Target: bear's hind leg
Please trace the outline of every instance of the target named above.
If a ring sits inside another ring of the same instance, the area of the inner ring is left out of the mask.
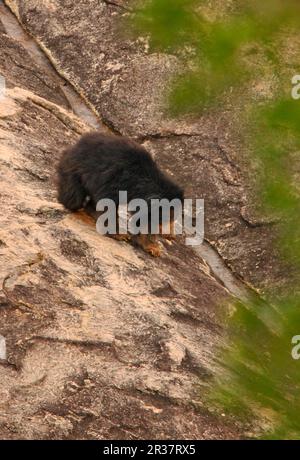
[[[77,174],[71,173],[65,174],[61,173],[59,176],[58,189],[58,201],[62,204],[68,209],[72,211],[78,210],[82,208],[87,194],[85,189],[81,183],[80,179]]]

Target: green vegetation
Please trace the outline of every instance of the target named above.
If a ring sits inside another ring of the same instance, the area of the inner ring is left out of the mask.
[[[193,113],[201,114],[208,110],[216,110],[222,104],[227,104],[232,94],[230,107],[245,114],[241,119],[241,143],[248,146],[249,158],[259,164],[256,186],[260,208],[282,219],[284,225],[278,226],[277,244],[288,265],[296,272],[300,267],[300,206],[298,181],[299,169],[300,131],[300,101],[292,98],[292,78],[297,73],[297,64],[300,60],[297,37],[300,26],[300,5],[298,0],[226,0],[222,1],[190,0],[147,0],[138,2],[133,20],[135,31],[149,36],[152,49],[175,53],[180,57],[186,70],[176,77],[169,95],[168,106],[173,115]],[[258,414],[268,415],[272,421],[263,438],[300,438],[300,361],[291,358],[292,337],[300,334],[300,295],[297,283],[290,292],[269,292],[265,302],[258,299],[235,305],[234,313],[228,317],[228,330],[231,338],[229,346],[219,357],[224,370],[217,379],[213,398],[231,413],[243,414],[251,411]],[[264,97],[257,98],[251,89],[253,81],[271,81],[272,91]]]

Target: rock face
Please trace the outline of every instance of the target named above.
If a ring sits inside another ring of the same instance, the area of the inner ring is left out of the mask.
[[[239,426],[209,412],[203,403],[202,394],[209,384],[214,371],[214,356],[222,335],[217,313],[220,305],[231,298],[229,293],[210,271],[206,263],[180,241],[166,247],[163,256],[157,260],[130,246],[96,234],[94,221],[83,213],[69,214],[56,202],[54,170],[61,151],[92,127],[74,115],[63,90],[64,82],[41,66],[24,47],[31,49],[30,39],[18,41],[5,32],[17,27],[0,4],[0,17],[3,21],[0,30],[0,74],[6,78],[7,93],[0,103],[1,220],[0,237],[0,278],[2,286],[0,297],[0,334],[6,339],[7,359],[0,360],[0,439],[104,438],[109,439],[174,438],[232,438],[241,436]],[[56,24],[57,33],[52,36],[60,42],[59,1],[43,1],[44,14],[58,14],[57,19],[51,18],[42,25],[47,28]],[[114,19],[115,11],[103,3],[97,13],[98,20]],[[31,15],[43,22],[39,12],[41,3],[23,2]],[[163,140],[149,142],[150,149],[167,152],[175,139],[163,147]],[[64,2],[67,9],[75,2]],[[182,142],[195,141],[187,137]],[[85,68],[91,70],[88,60]],[[84,19],[78,17],[78,25]]]
[[[130,13],[131,1],[112,2],[101,0],[59,2],[55,0],[44,2],[32,0],[5,0],[6,4],[13,10],[23,25],[35,38],[47,54],[58,71],[73,85],[105,123],[119,133],[137,138],[154,153],[159,163],[186,186],[188,195],[205,199],[206,215],[206,237],[234,273],[247,282],[262,290],[269,286],[279,286],[284,282],[285,270],[278,264],[271,248],[270,240],[274,232],[269,222],[255,216],[246,182],[247,170],[243,165],[240,146],[234,144],[229,134],[234,123],[225,110],[197,120],[171,120],[164,113],[164,96],[170,80],[180,66],[176,56],[149,52],[147,40],[143,37],[135,40],[129,38],[121,24]]]

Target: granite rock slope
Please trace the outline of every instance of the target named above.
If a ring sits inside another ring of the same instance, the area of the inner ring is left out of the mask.
[[[0,362],[0,438],[5,439],[92,439],[137,439],[145,438],[186,439],[234,438],[242,436],[240,427],[225,418],[212,414],[204,403],[203,392],[210,384],[215,369],[214,360],[217,345],[223,338],[218,314],[220,305],[230,300],[230,294],[215,277],[205,262],[180,241],[166,246],[162,257],[156,260],[125,243],[121,243],[96,233],[94,220],[82,213],[70,214],[57,203],[54,172],[61,150],[92,128],[73,113],[61,87],[28,53],[21,43],[7,35],[5,27],[0,28],[0,74],[6,78],[7,88],[5,98],[0,101],[0,192],[1,196],[0,261],[0,334],[6,339],[7,359]],[[59,2],[47,1],[42,5],[53,13],[58,12]],[[32,15],[41,6],[41,2],[32,2]],[[45,31],[52,21],[44,23]]]
[[[247,184],[248,165],[244,163],[240,145],[229,135],[234,129],[235,120],[225,108],[220,108],[217,112],[199,119],[188,119],[174,120],[165,115],[165,95],[172,77],[181,67],[177,56],[151,52],[146,37],[130,38],[124,31],[123,22],[131,13],[132,1],[111,2],[103,0],[81,0],[77,2],[69,1],[5,0],[22,25],[38,42],[60,74],[70,82],[105,123],[116,132],[133,137],[143,142],[155,154],[157,161],[187,187],[187,191],[192,197],[204,198],[206,205],[206,238],[220,255],[236,276],[263,292],[268,287],[285,285],[287,271],[278,261],[271,244],[274,228],[270,219],[257,216],[253,209],[252,195]]]

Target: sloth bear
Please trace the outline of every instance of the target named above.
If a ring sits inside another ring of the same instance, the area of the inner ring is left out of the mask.
[[[151,220],[151,200],[157,200],[166,199],[170,201],[177,198],[183,204],[184,194],[183,189],[164,173],[159,168],[151,156],[142,146],[131,140],[120,136],[106,135],[96,132],[92,132],[82,136],[77,143],[64,151],[57,168],[58,178],[58,201],[68,209],[74,211],[84,208],[95,211],[99,200],[110,198],[118,208],[119,203],[119,191],[126,191],[128,202],[137,198],[145,200],[148,205],[149,212],[148,216]],[[160,247],[157,241],[157,234],[151,234],[149,225],[146,232],[133,235],[129,233],[123,234],[115,233],[114,238],[121,240],[132,240],[153,256],[160,256]],[[170,231],[168,235],[162,235],[168,238],[174,237],[174,212],[170,209],[169,217]],[[163,224],[160,212],[159,227],[161,234]]]

